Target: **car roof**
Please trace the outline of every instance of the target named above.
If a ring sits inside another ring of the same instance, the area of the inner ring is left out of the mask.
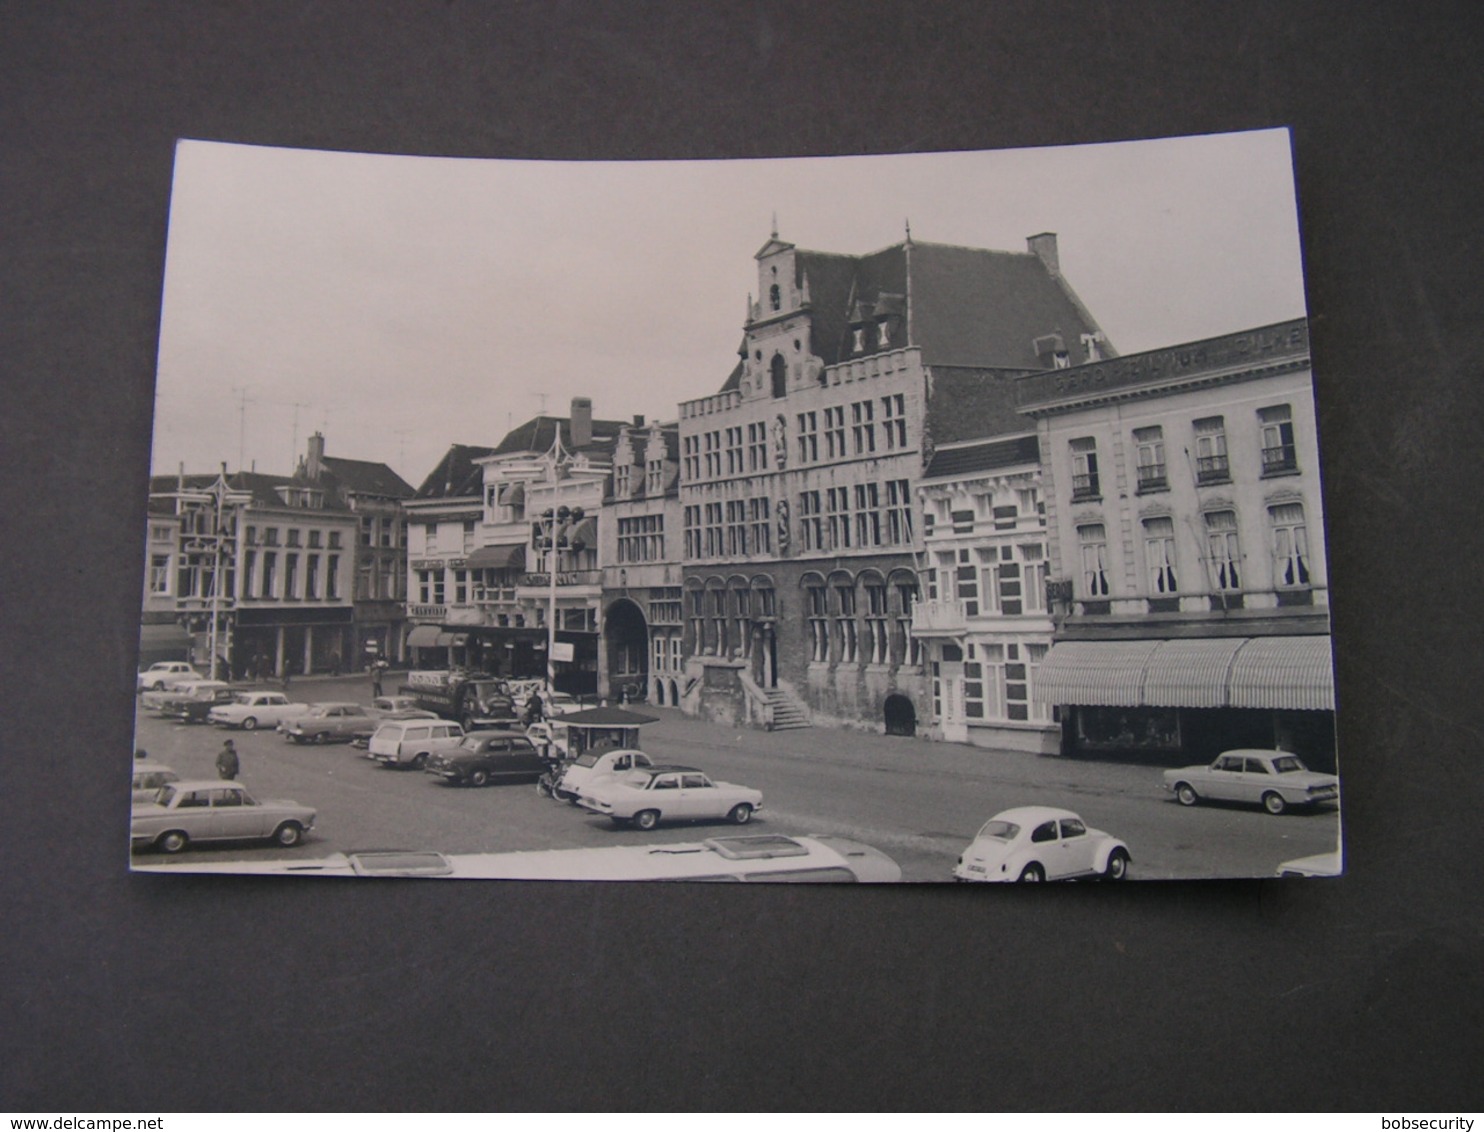
[[[194,780],[182,779],[170,784],[174,788],[179,791],[215,788],[233,788],[245,790],[245,784],[229,780],[215,779],[202,779]]]
[[[645,774],[655,774],[671,772],[705,773],[698,768],[692,766],[675,764],[659,764],[641,768]],[[604,754],[613,753],[605,750]]]
[[[1081,816],[1067,809],[1036,805],[1008,809],[995,814],[988,820],[1002,820],[1022,825],[1036,824],[1047,820],[1069,818],[1081,821]]]
[[[1269,758],[1286,756],[1293,757],[1299,757],[1293,752],[1271,749],[1238,748],[1221,752],[1222,756],[1230,755],[1252,757],[1262,757]]]
[[[360,707],[360,704],[349,701],[318,701],[307,705],[309,707],[326,708],[345,707]]]
[[[154,772],[165,772],[176,773],[173,768],[165,764],[149,760],[142,760],[133,762],[133,773],[137,773],[141,771]]]

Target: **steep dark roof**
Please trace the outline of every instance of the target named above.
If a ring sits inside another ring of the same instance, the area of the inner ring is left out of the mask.
[[[438,464],[417,489],[414,499],[431,499],[482,495],[483,473],[474,460],[494,454],[494,448],[453,444]]]
[[[284,486],[297,488],[314,487],[324,492],[324,503],[322,507],[305,510],[341,512],[347,509],[336,493],[323,485],[311,484],[293,477],[251,472],[238,472],[227,475],[228,488],[249,493],[253,506],[282,507],[290,506],[279,495],[277,489]],[[175,475],[151,476],[150,489],[152,494],[169,494],[181,490],[200,490],[210,488],[219,478],[217,474],[192,474],[182,477]]]
[[[1036,340],[1059,338],[1073,366],[1089,360],[1079,335],[1101,332],[1063,278],[1034,253],[1000,251],[911,240],[860,256],[794,249],[795,285],[808,288],[812,352],[829,365],[908,344],[921,348],[925,364],[1023,371],[1047,369],[1053,365],[1048,354],[1038,353]],[[871,324],[878,314],[894,315],[893,342],[879,347],[873,334],[865,335],[866,350],[855,352],[853,324]],[[734,369],[721,390],[736,389],[741,369]],[[1117,353],[1105,339],[1099,344],[1103,358]],[[772,241],[759,255],[766,253],[780,241]]]
[[[932,369],[925,428],[933,443],[942,444],[1024,432],[1028,422],[1016,409],[1018,388],[1015,380],[1023,371],[938,366]]]
[[[332,457],[324,457],[321,462],[343,491],[401,499],[412,497],[415,489],[384,463]]]
[[[532,418],[511,430],[494,449],[488,450],[487,454],[506,455],[522,452],[541,454],[550,450],[556,429],[560,428],[563,446],[573,452],[570,419],[541,415]],[[619,430],[627,426],[630,422],[595,419],[591,422],[593,442],[580,451],[591,453],[611,452]]]
[[[1034,434],[982,442],[935,452],[925,473],[925,478],[958,476],[1028,463],[1033,464],[1039,462],[1039,447],[1037,438]]]

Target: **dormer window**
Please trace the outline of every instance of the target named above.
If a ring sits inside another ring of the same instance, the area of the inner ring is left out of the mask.
[[[877,345],[883,347],[888,345],[890,341],[890,332],[889,323],[886,319],[878,323]]]
[[[865,327],[856,327],[853,331],[853,352],[858,353],[864,352],[866,348],[865,343]]]
[[[781,308],[781,291],[779,285],[775,283],[769,288],[769,298],[771,309],[778,312]]]

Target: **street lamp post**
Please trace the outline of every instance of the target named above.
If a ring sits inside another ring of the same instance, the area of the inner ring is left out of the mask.
[[[217,481],[204,491],[179,492],[180,501],[211,505],[212,525],[210,534],[203,540],[200,531],[186,549],[211,554],[213,563],[210,590],[210,620],[208,628],[209,674],[211,679],[218,678],[219,626],[221,610],[224,543],[229,536],[225,529],[225,515],[228,508],[238,508],[252,499],[250,493],[232,489],[228,486],[226,467],[224,463]]]
[[[584,508],[563,505],[547,508],[536,521],[533,530],[533,547],[545,552],[548,576],[547,641],[547,684],[549,692],[555,691],[555,657],[557,610],[557,580],[559,553],[564,550],[575,554],[585,548],[584,540],[572,537],[571,532],[584,516]],[[543,459],[544,478],[554,492],[570,463],[571,455],[563,448],[559,426],[551,448]]]

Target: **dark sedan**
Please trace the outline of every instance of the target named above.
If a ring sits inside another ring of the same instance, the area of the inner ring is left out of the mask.
[[[426,772],[443,778],[446,783],[454,785],[484,786],[491,783],[536,782],[549,767],[531,741],[518,732],[500,731],[478,731],[466,736],[458,747],[447,751],[433,753],[425,765]]]

